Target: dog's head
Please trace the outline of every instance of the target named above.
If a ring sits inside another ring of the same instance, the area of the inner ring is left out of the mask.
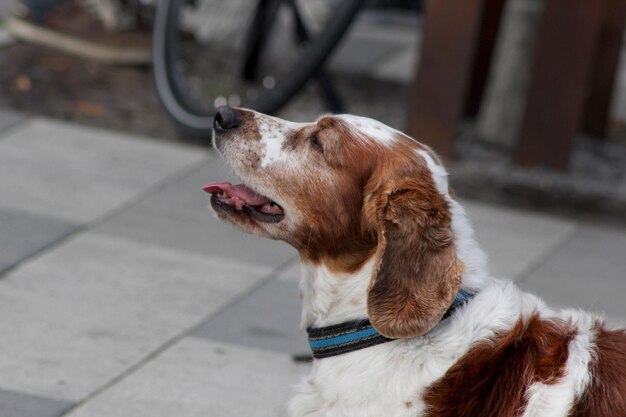
[[[451,220],[446,172],[431,150],[399,132],[371,119],[347,115],[323,117],[312,123],[293,123],[244,109],[220,108],[215,118],[214,146],[245,184],[216,183],[207,185],[204,190],[212,194],[211,205],[219,217],[248,232],[288,242],[298,250],[304,262],[324,265],[337,272],[354,272],[375,256],[375,264],[367,296],[368,316],[379,332],[389,337],[411,337],[427,332],[440,320],[458,292],[463,266],[456,256]]]

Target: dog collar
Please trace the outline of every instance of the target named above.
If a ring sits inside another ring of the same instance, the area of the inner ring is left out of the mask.
[[[363,320],[351,321],[324,327],[316,328],[307,328],[309,345],[315,358],[324,358],[338,355],[354,351],[395,340],[384,336],[377,331],[371,324],[368,318]],[[462,289],[458,293],[450,307],[443,315],[442,320],[444,320],[452,315],[456,309],[474,296],[471,292]]]

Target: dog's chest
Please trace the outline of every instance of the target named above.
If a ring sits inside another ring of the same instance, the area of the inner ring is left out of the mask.
[[[312,374],[299,383],[295,394],[289,405],[290,417],[381,417],[420,417],[425,409],[422,397],[424,390],[442,374],[452,361],[415,351],[409,354],[394,342],[347,354],[325,359],[314,364]]]

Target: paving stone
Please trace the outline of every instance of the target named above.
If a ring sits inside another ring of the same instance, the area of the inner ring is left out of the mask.
[[[8,109],[0,109],[0,134],[4,130],[9,128],[25,120],[27,116]],[[3,37],[2,30],[0,30],[0,47],[2,47]],[[2,140],[2,136],[0,136],[0,140]]]
[[[5,417],[59,417],[73,406],[73,403],[45,398],[17,392],[2,390],[0,388],[0,416]]]
[[[120,236],[140,242],[149,242],[200,253],[204,253],[250,263],[276,266],[296,256],[296,251],[285,243],[255,236],[242,232],[216,219],[208,205],[209,196],[200,188],[207,183],[229,178],[229,170],[221,159],[216,159],[191,174],[143,200],[132,208],[114,217],[97,228],[97,232]],[[239,182],[236,178],[230,178],[235,182]]]
[[[284,406],[290,395],[290,386],[299,380],[300,375],[308,373],[308,366],[294,364],[287,355],[282,355],[196,339],[184,339],[140,369],[93,399],[67,415],[67,417],[102,417],[121,416],[144,417],[170,417],[174,416],[197,417],[227,417],[240,416],[271,417],[284,416]]]
[[[377,63],[371,70],[373,78],[409,85],[413,79],[415,73],[415,69],[419,63],[417,62],[416,51],[420,50],[416,44],[411,48],[403,48],[395,51],[393,55]]]
[[[498,278],[517,279],[522,279],[527,270],[564,242],[574,233],[577,228],[576,224],[556,218],[534,213],[520,211],[481,204],[468,201],[461,201],[467,212],[476,232],[478,242],[486,252],[489,258],[489,265],[491,273]]]
[[[399,20],[389,15],[383,16],[378,13],[369,14],[365,12],[353,25],[347,35],[333,55],[329,63],[330,67],[342,73],[366,75],[390,81],[403,82],[407,80],[406,75],[413,67],[420,40],[419,21],[417,16],[408,17],[405,13]],[[395,69],[386,64],[391,61],[398,65]],[[399,55],[404,55],[407,59],[398,60]],[[385,21],[388,17],[392,21]]]
[[[545,299],[551,304],[563,307],[579,307],[601,313],[607,313],[615,324],[619,324],[621,318],[626,318],[626,304],[623,299],[626,292],[626,230],[608,230],[590,227],[585,227],[559,251],[521,283],[521,287],[534,293]]]
[[[19,8],[19,0],[3,0],[0,4],[0,18],[5,18],[7,17],[15,11],[18,6]]]
[[[601,312],[600,313],[607,327],[614,329],[626,329],[626,315],[621,317],[618,317]]]
[[[112,237],[88,233],[69,240],[54,250],[36,257],[11,272],[0,281],[0,383],[0,387],[62,400],[79,401],[145,357],[171,338],[189,329],[230,303],[236,295],[246,291],[270,271],[259,266],[252,267],[207,256],[200,256]]]
[[[206,150],[150,140],[141,140],[136,137],[119,133],[42,119],[35,119],[26,122],[6,134],[0,142],[0,206],[75,222],[87,222],[130,200],[139,192],[207,158]]]
[[[8,268],[27,258],[41,249],[52,243],[76,229],[77,225],[67,222],[28,214],[0,208],[0,275]]]
[[[227,308],[198,328],[192,333],[196,336],[229,343],[293,354],[309,354],[309,349],[305,331],[299,327],[300,322],[301,306],[297,282],[293,277],[294,269],[290,268],[285,277],[278,277]]]
[[[300,283],[302,275],[302,268],[301,264],[297,258],[294,261],[288,264],[281,269],[280,273],[276,277],[278,280],[297,285]]]
[[[384,39],[360,36],[355,36],[342,43],[331,61],[330,67],[343,73],[356,74],[364,75],[369,73],[371,68],[401,48],[402,47],[391,41]]]

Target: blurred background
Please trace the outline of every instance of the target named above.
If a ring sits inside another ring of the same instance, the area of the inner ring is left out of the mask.
[[[557,306],[579,306],[604,314],[612,325],[626,325],[626,125],[625,0],[367,0],[1,0],[0,15],[0,417],[105,416],[278,416],[291,385],[310,365],[293,359],[308,353],[304,333],[298,327],[299,316],[297,255],[286,245],[245,236],[211,218],[201,185],[229,178],[230,172],[210,150],[212,115],[218,105],[245,106],[295,121],[311,121],[325,113],[347,112],[375,118],[433,147],[448,163],[452,187],[467,208],[495,276],[511,279]]]

